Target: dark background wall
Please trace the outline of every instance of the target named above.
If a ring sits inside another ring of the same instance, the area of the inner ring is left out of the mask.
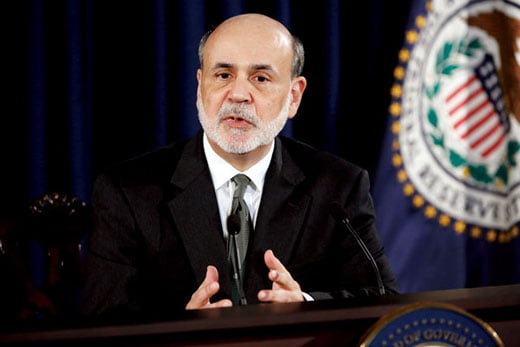
[[[257,12],[269,15],[283,22],[303,41],[306,49],[305,75],[309,82],[298,116],[284,129],[284,133],[319,148],[333,152],[367,169],[373,176],[377,163],[386,121],[390,87],[409,12],[409,1],[368,0],[364,1],[277,1],[273,0],[195,1],[96,1],[92,0],[48,1],[39,0],[29,1],[8,0],[0,2],[1,21],[6,25],[3,34],[3,92],[0,121],[0,157],[3,163],[0,184],[0,214],[6,216],[22,209],[33,199],[47,192],[60,191],[71,193],[88,202],[93,179],[98,172],[112,163],[194,134],[198,128],[195,101],[198,40],[204,32],[227,17],[244,12]]]

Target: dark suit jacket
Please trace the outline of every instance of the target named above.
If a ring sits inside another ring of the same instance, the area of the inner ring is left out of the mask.
[[[93,194],[93,205],[95,212],[95,229],[88,242],[83,308],[86,313],[97,314],[112,312],[150,312],[160,314],[182,310],[203,279],[208,265],[215,265],[219,272],[221,289],[215,299],[230,297],[231,283],[225,243],[216,198],[202,144],[202,133],[188,141],[169,146],[118,165],[109,172],[98,177]],[[397,292],[396,282],[385,256],[374,226],[374,211],[369,192],[368,176],[366,172],[339,158],[290,139],[277,137],[273,157],[266,176],[264,190],[246,261],[244,288],[249,303],[256,303],[258,290],[271,288],[263,258],[264,251],[271,248],[302,288],[317,299],[366,295],[377,292],[376,280],[370,264],[353,238],[331,215],[330,206],[335,201],[345,207],[351,221],[376,259],[388,293]]]

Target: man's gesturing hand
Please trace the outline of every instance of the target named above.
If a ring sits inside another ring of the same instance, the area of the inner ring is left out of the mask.
[[[195,309],[216,308],[219,307],[228,307],[232,306],[232,302],[228,299],[224,299],[214,303],[210,303],[210,298],[218,292],[220,287],[218,280],[219,277],[217,269],[213,266],[209,265],[207,269],[206,275],[204,280],[199,287],[193,294],[190,301],[187,304],[185,308],[188,310]]]
[[[258,294],[258,299],[263,302],[300,302],[305,301],[299,285],[292,277],[290,274],[280,261],[276,258],[271,250],[267,250],[264,255],[264,259],[266,266],[270,269],[268,276],[273,283],[271,290],[261,290]]]

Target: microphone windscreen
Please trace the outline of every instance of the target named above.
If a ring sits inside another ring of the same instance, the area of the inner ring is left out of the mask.
[[[345,209],[337,202],[333,202],[331,205],[331,209],[330,211],[333,216],[338,220],[342,220],[348,217],[348,215]]]
[[[227,221],[227,228],[229,233],[235,235],[236,235],[240,232],[240,228],[241,224],[240,217],[236,214],[232,214],[228,216]]]

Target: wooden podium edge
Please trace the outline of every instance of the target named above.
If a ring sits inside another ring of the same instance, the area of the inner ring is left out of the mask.
[[[201,332],[226,335],[226,331],[243,329],[267,332],[271,329],[294,331],[298,326],[307,331],[313,327],[342,322],[362,322],[367,328],[381,317],[409,304],[424,301],[432,301],[451,304],[470,312],[489,324],[512,319],[520,321],[520,285],[516,285],[460,289],[403,294],[380,297],[335,301],[331,300],[301,303],[279,304],[263,304],[238,307],[186,312],[177,319],[169,321],[141,323],[128,325],[82,326],[64,328],[54,327],[43,330],[25,330],[4,332],[0,333],[0,342],[15,343],[37,343],[55,341],[90,340],[100,340],[112,338],[130,339],[138,336],[142,337],[202,335]]]

